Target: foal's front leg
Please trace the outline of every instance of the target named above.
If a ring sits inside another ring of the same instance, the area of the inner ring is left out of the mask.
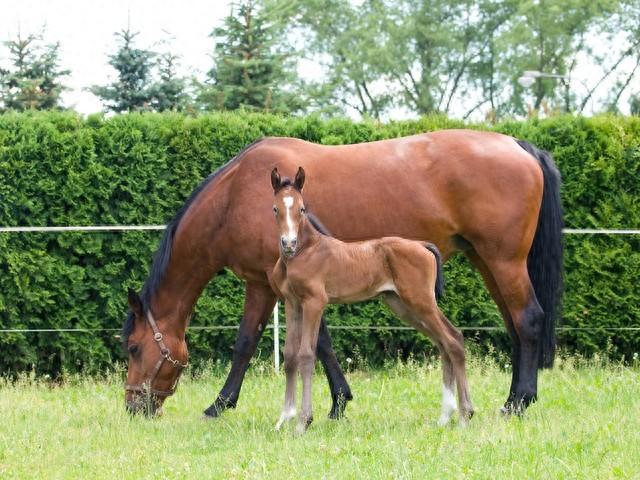
[[[298,433],[303,433],[313,420],[312,407],[312,380],[315,369],[316,349],[322,313],[327,302],[316,298],[315,298],[303,303],[302,310],[302,324],[300,342],[300,348],[298,354],[298,362],[303,385],[302,394],[302,404],[297,427]]]
[[[289,301],[285,301],[286,327],[286,335],[284,351],[284,368],[286,376],[286,384],[284,405],[279,419],[275,427],[276,431],[280,429],[284,422],[288,421],[296,416],[296,399],[298,362],[297,355],[300,348],[301,318],[299,305],[296,305]]]

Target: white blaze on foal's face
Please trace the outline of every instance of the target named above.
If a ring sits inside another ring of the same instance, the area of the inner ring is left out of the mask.
[[[280,234],[280,251],[286,256],[290,256],[294,255],[297,249],[299,228],[305,211],[301,194],[293,188],[286,187],[276,195],[274,207],[274,211]]]
[[[285,196],[283,199],[283,203],[285,208],[287,231],[285,235],[288,239],[295,239],[297,235],[291,218],[291,209],[293,206],[294,201],[293,197],[289,196]]]

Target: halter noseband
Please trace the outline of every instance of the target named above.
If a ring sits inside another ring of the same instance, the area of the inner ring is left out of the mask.
[[[125,391],[149,393],[162,398],[168,397],[174,394],[182,372],[188,365],[188,361],[183,364],[179,361],[173,358],[169,349],[164,342],[162,333],[160,332],[153,316],[149,308],[146,316],[153,332],[153,338],[160,349],[161,357],[156,364],[148,380],[140,384],[136,385],[124,384]],[[168,361],[177,371],[177,375],[170,389],[171,390],[158,390],[151,387],[151,386],[165,361]]]

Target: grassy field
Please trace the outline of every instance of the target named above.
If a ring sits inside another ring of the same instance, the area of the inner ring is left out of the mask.
[[[510,380],[506,369],[488,360],[470,360],[470,383],[476,414],[468,428],[437,427],[441,389],[439,363],[414,363],[391,365],[385,370],[349,372],[355,399],[348,407],[348,418],[342,421],[328,421],[329,397],[325,379],[317,375],[314,390],[315,421],[305,436],[295,436],[293,423],[280,433],[273,430],[283,398],[284,380],[265,365],[254,365],[247,377],[237,409],[214,421],[202,421],[200,412],[210,403],[224,380],[223,372],[198,374],[191,378],[185,377],[175,396],[167,401],[164,416],[158,419],[131,418],[124,412],[121,376],[115,373],[104,379],[72,378],[57,386],[27,378],[0,384],[0,478],[495,478],[640,478],[640,369],[563,359],[557,369],[542,374],[540,381],[541,400],[522,418],[503,419],[497,414]]]

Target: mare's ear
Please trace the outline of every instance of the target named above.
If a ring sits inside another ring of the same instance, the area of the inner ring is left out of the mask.
[[[277,168],[273,168],[272,172],[271,173],[271,183],[274,190],[275,191],[276,191],[280,188],[281,182],[281,178],[277,170]]]
[[[302,191],[303,186],[305,181],[305,172],[303,168],[299,167],[295,177],[294,186],[298,191]]]
[[[130,288],[128,291],[128,303],[131,310],[137,317],[143,317],[143,309],[142,302],[138,294],[134,290]]]

